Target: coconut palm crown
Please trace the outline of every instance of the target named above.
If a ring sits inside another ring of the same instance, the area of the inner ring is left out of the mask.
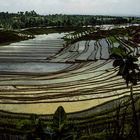
[[[119,71],[118,71],[117,75],[122,76],[125,81],[128,87],[129,83],[130,83],[134,85],[137,85],[137,82],[140,78],[140,70],[138,64],[135,63],[139,60],[138,59],[136,56],[133,56],[131,50],[130,52],[124,47],[120,45],[118,48],[111,48],[110,52],[111,52],[110,58],[113,59],[115,59],[113,63],[114,68],[115,67],[119,67]]]

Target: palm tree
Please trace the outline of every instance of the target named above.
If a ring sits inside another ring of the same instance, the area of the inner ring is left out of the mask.
[[[59,106],[55,113],[53,117],[53,123],[52,128],[54,132],[54,136],[55,140],[72,140],[74,139],[73,130],[72,128],[67,125],[66,126],[67,116],[63,107],[61,106]]]
[[[139,130],[139,123],[137,117],[136,111],[135,104],[133,96],[133,86],[136,85],[137,85],[137,81],[139,80],[140,71],[139,67],[135,62],[139,61],[138,60],[136,56],[132,56],[130,51],[129,53],[128,50],[122,46],[117,47],[119,48],[111,48],[110,52],[111,52],[110,58],[111,58],[115,59],[113,63],[114,68],[115,67],[119,67],[119,71],[118,71],[117,75],[122,76],[122,77],[125,81],[125,83],[126,83],[128,87],[130,82],[130,96],[132,105],[133,117],[134,121],[135,129],[137,136],[138,139],[140,139]]]

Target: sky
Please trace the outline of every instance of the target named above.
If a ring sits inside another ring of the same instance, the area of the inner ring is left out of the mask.
[[[74,14],[93,15],[129,15],[140,16],[140,0],[0,0],[0,12],[10,12],[15,13],[19,11],[29,11],[34,10],[39,14],[45,14],[43,15],[50,14]]]

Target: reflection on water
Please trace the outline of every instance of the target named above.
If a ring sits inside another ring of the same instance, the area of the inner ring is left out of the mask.
[[[60,33],[62,34],[56,33],[52,33],[52,34],[45,35],[47,34],[39,35],[35,36],[35,37],[36,38],[14,43],[12,43],[9,45],[0,47],[0,71],[3,72],[31,72],[35,73],[54,72],[62,70],[71,65],[67,64],[61,63],[47,63],[47,58],[54,56],[63,46],[63,39],[60,39],[67,33]],[[46,62],[46,63],[42,63],[39,61],[43,61]]]
[[[68,33],[54,33],[50,34],[46,35],[47,34],[40,35],[36,35],[34,39],[32,40],[49,40],[60,39],[66,35]]]
[[[0,71],[3,72],[25,72],[32,73],[30,72],[35,73],[46,73],[59,71],[64,69],[68,67],[69,65],[70,67],[70,64],[60,63],[1,63],[0,66]]]

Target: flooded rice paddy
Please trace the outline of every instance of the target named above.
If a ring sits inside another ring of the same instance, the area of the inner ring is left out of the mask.
[[[120,42],[111,42],[111,40],[107,38],[96,40],[79,41],[71,45],[65,46],[65,42],[62,38],[66,33],[58,34],[60,33],[52,33],[54,34],[42,35],[38,35],[33,39],[28,40],[10,44],[10,45],[0,47],[0,110],[2,110],[19,113],[27,113],[48,114],[52,114],[56,110],[58,106],[62,105],[67,112],[75,112],[85,110],[95,106],[99,105],[108,101],[122,97],[129,94],[129,90],[120,76],[116,77],[116,70],[112,66],[112,60],[109,60],[109,48],[118,47]],[[136,93],[140,88],[138,85],[134,89]],[[131,46],[129,46],[132,50]]]

